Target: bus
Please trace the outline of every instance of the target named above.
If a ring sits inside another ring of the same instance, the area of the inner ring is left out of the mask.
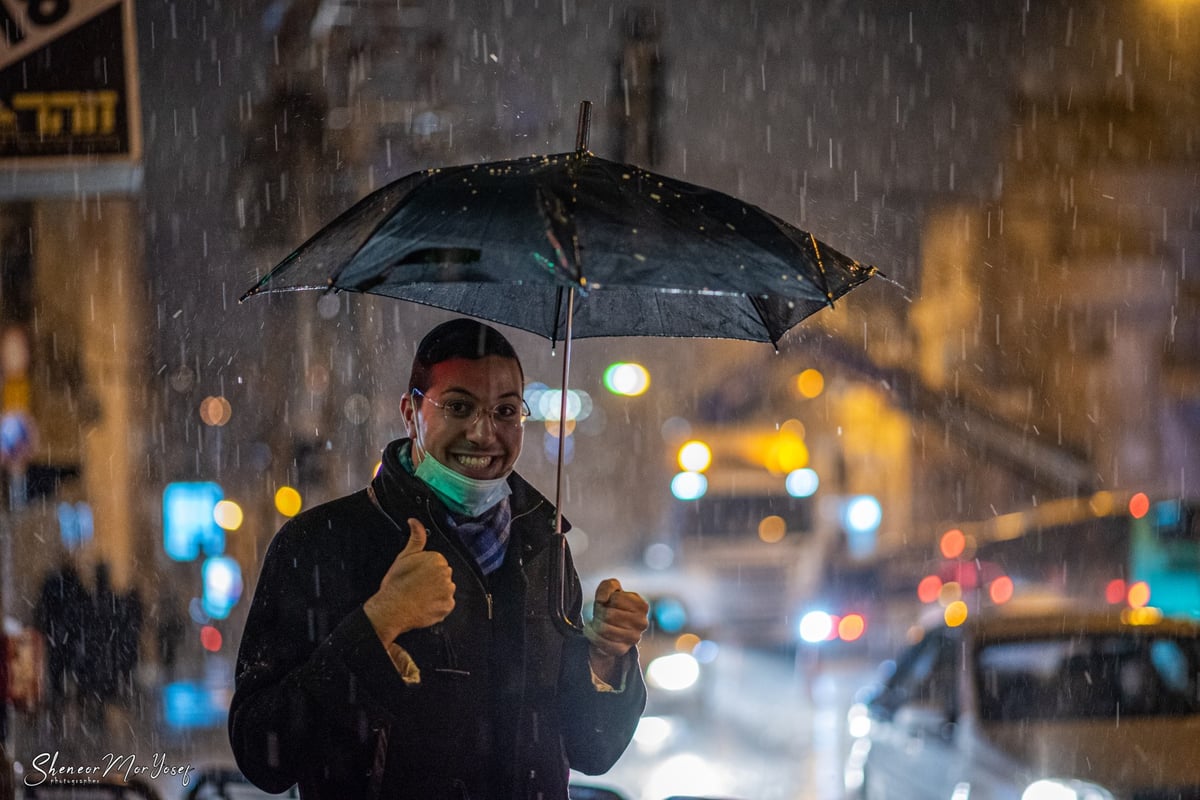
[[[664,527],[676,570],[688,581],[705,588],[712,606],[707,615],[722,638],[755,645],[776,646],[794,642],[799,614],[821,587],[825,562],[838,550],[842,534],[827,507],[831,498],[791,496],[785,489],[783,479],[759,470],[727,470],[711,475],[706,494],[694,500],[672,500],[667,511]]]
[[[1145,493],[1100,492],[1087,498],[1065,498],[983,521],[946,526],[938,541],[940,560],[935,571],[924,577],[917,590],[924,602],[947,599],[946,584],[955,584],[951,592],[978,592],[985,602],[1002,603],[1021,596],[1052,595],[1086,606],[1114,606],[1156,616],[1200,618],[1200,502],[1178,498],[1152,498]]]

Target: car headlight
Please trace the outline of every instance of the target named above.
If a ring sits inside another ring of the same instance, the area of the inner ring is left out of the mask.
[[[1042,779],[1030,784],[1022,794],[1022,800],[1113,800],[1113,796],[1110,792],[1099,785],[1079,780],[1065,779]]]
[[[651,686],[669,691],[681,691],[689,688],[695,684],[699,678],[700,671],[699,662],[689,653],[675,653],[670,655],[659,657],[651,661],[646,670],[646,677]]]
[[[799,624],[798,631],[801,638],[806,642],[814,644],[828,640],[834,635],[836,629],[834,619],[829,613],[819,610],[815,610],[807,613],[803,616]]]

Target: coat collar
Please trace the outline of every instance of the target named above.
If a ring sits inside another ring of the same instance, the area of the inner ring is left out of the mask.
[[[391,515],[401,519],[410,514],[413,506],[424,507],[428,503],[443,511],[445,507],[428,486],[405,469],[400,462],[400,451],[411,439],[404,438],[391,441],[384,449],[381,467],[370,483],[381,506]],[[554,508],[552,503],[515,471],[508,476],[508,483],[512,492],[510,499],[514,534],[519,530],[522,541],[536,552],[551,543],[554,531]],[[570,523],[563,518],[563,532],[570,530]]]

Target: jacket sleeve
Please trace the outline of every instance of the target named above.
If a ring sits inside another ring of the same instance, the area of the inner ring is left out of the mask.
[[[646,689],[639,663],[637,648],[632,648],[624,658],[622,679],[616,682],[616,686],[624,685],[623,691],[600,692],[593,683],[589,657],[589,643],[581,636],[573,636],[564,643],[560,677],[563,728],[563,737],[570,767],[585,774],[594,775],[606,772],[616,763],[631,741],[646,703]],[[572,576],[570,616],[578,625],[581,621],[582,589],[573,565],[568,563],[568,575]]]
[[[241,642],[229,718],[229,731],[233,753],[240,769],[254,783],[268,792],[282,792],[316,769],[340,771],[353,765],[330,763],[333,758],[369,757],[369,743],[380,727],[394,720],[386,709],[403,708],[406,687],[378,639],[361,605],[331,608],[337,598],[322,597],[318,570],[329,567],[295,521],[290,522],[277,534],[266,555]],[[345,615],[339,619],[329,619],[331,612]]]

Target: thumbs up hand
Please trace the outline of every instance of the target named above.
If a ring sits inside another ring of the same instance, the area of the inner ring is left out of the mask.
[[[382,643],[386,646],[402,633],[412,630],[431,626],[445,619],[454,607],[455,584],[452,579],[452,571],[443,554],[424,550],[427,539],[427,530],[420,521],[409,518],[410,537],[404,548],[397,556],[383,578],[378,591],[364,603],[364,610]]]

